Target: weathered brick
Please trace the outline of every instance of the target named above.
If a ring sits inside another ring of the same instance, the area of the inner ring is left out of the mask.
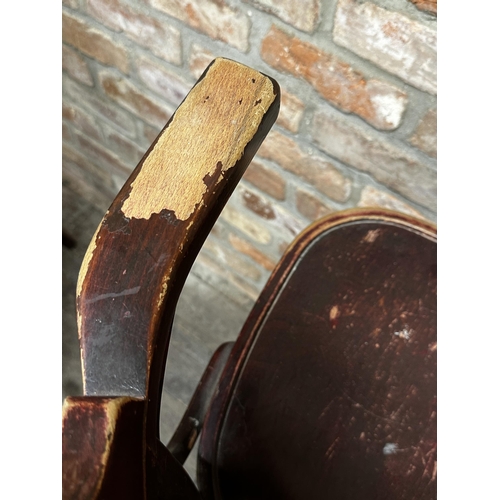
[[[200,77],[208,65],[214,60],[216,56],[212,52],[197,44],[193,44],[191,48],[190,56],[189,61],[189,65],[191,74],[197,79]]]
[[[311,193],[310,193],[299,188],[296,191],[296,206],[298,211],[307,218],[312,221],[316,220],[330,213],[332,213],[332,209],[325,204]]]
[[[134,143],[127,139],[110,127],[103,126],[103,132],[107,142],[107,144],[111,150],[120,156],[126,164],[133,168],[136,166],[142,157],[145,151],[140,148]]]
[[[85,54],[96,59],[104,64],[113,66],[119,69],[124,73],[128,73],[129,66],[126,49],[113,41],[109,36],[102,32],[91,27],[84,21],[79,18],[63,13],[62,27],[63,41],[76,48]]]
[[[418,9],[437,15],[437,0],[410,0]]]
[[[143,124],[143,133],[145,140],[145,141],[148,146],[151,145],[158,136],[161,130],[160,128],[153,127],[147,124]]]
[[[276,264],[276,260],[271,258],[256,248],[252,244],[236,235],[230,232],[229,236],[229,240],[234,249],[248,256],[260,265],[269,271],[273,270]]]
[[[64,45],[62,47],[62,66],[65,71],[75,79],[89,86],[93,86],[93,80],[86,61],[76,52],[72,49]]]
[[[148,0],[152,6],[180,20],[195,29],[206,34],[212,38],[220,40],[244,52],[248,51],[248,42],[250,27],[250,22],[247,16],[239,10],[233,8],[224,0]]]
[[[144,15],[121,0],[87,0],[86,4],[87,10],[91,15],[103,24],[115,31],[125,33],[127,37],[144,47],[150,49],[153,54],[167,61],[178,65],[182,63],[181,54],[181,41],[180,32],[175,28],[151,16]]]
[[[432,210],[436,209],[436,172],[431,168],[399,148],[387,142],[383,138],[349,123],[344,119],[324,111],[318,111],[314,117],[311,132],[314,142],[327,153],[361,171],[369,173],[378,181],[408,198]]]
[[[298,132],[299,127],[305,107],[304,103],[297,97],[281,88],[281,98],[279,115],[277,119],[276,123],[294,133]]]
[[[396,75],[406,82],[433,95],[437,93],[436,78],[437,40],[436,31],[397,12],[389,11],[370,2],[361,2],[354,0],[338,0],[333,33],[333,38],[336,43],[347,48],[362,57],[371,61],[387,71]]]
[[[272,226],[274,233],[285,234],[288,236],[295,236],[301,232],[305,225],[303,221],[299,220],[289,212],[279,205],[242,185],[238,185],[233,196],[235,200],[239,200],[241,204],[266,221],[268,227]]]
[[[186,81],[174,73],[168,71],[150,59],[143,57],[139,57],[136,61],[136,65],[139,76],[146,86],[177,107],[187,95],[193,85]]]
[[[62,156],[63,174],[63,184],[78,193],[90,202],[104,211],[108,208],[118,191],[114,183],[110,174],[106,171],[98,167],[90,161],[88,155],[84,155],[67,145],[63,144]]]
[[[73,162],[81,169],[86,171],[92,176],[98,179],[102,186],[112,189],[114,185],[110,173],[98,166],[93,162],[90,159],[89,155],[83,154],[75,149],[74,147],[63,143],[62,152],[63,159]]]
[[[437,116],[436,109],[432,109],[421,119],[410,140],[410,143],[435,159],[437,156]]]
[[[278,249],[281,255],[283,255],[289,247],[291,242],[292,241],[283,241],[278,245]]]
[[[259,216],[267,220],[272,220],[276,218],[276,215],[271,203],[264,200],[258,195],[247,190],[242,190],[243,198],[243,202],[245,206]]]
[[[106,149],[101,145],[92,141],[86,137],[80,134],[76,134],[78,146],[80,150],[95,162],[102,168],[106,169],[110,172],[114,173],[123,177],[125,180],[131,172],[132,168],[126,164],[114,153]]]
[[[251,298],[253,304],[256,301],[260,294],[261,287],[257,287],[256,285],[248,283],[236,274],[232,273],[228,275],[228,279],[232,284],[240,289],[243,293],[247,294],[247,296]]]
[[[224,220],[258,243],[267,244],[271,242],[271,234],[268,229],[250,219],[230,205],[226,205],[220,216]]]
[[[145,121],[155,126],[163,127],[171,116],[172,111],[168,110],[166,106],[147,96],[138,88],[129,81],[120,77],[113,73],[104,71],[99,73],[99,80],[104,91],[110,98]]]
[[[286,182],[281,175],[265,166],[255,157],[244,174],[243,179],[249,182],[255,186],[278,200],[284,200],[286,195]]]
[[[79,0],[62,0],[62,2],[63,4],[68,6],[74,9],[78,9],[79,6],[78,1]]]
[[[226,291],[233,301],[249,309],[257,298],[259,294],[259,290],[253,285],[248,284],[241,280],[235,280],[235,273],[230,273],[216,262],[211,256],[202,249],[195,262],[192,269],[193,273],[204,281],[223,293]]]
[[[424,218],[424,216],[418,211],[394,196],[386,192],[379,190],[372,186],[365,186],[361,192],[360,200],[357,205],[359,207],[379,207],[397,211],[403,213],[419,218]]]
[[[319,0],[244,0],[245,2],[274,15],[278,17],[287,23],[305,32],[311,32],[316,28],[319,17]]]
[[[73,102],[77,102],[83,106],[89,111],[98,115],[98,116],[107,120],[129,136],[134,138],[136,134],[135,122],[128,113],[118,108],[115,104],[103,99],[70,79],[63,77],[63,88],[65,92]]]
[[[399,126],[407,104],[407,96],[404,92],[390,84],[374,79],[368,78],[334,55],[322,51],[312,44],[303,41],[296,37],[287,34],[273,25],[261,44],[261,53],[263,60],[278,70],[287,72],[308,82],[326,99],[340,109],[347,113],[354,113],[361,117],[373,126],[382,130],[393,130]]]
[[[347,201],[351,192],[351,181],[342,175],[333,163],[325,160],[316,155],[303,151],[295,141],[274,130],[270,132],[262,144],[257,154],[262,157],[268,159],[273,160],[286,170],[300,177],[315,187],[321,192],[336,201],[341,202]]]
[[[254,281],[259,281],[262,275],[261,271],[256,266],[245,259],[232,250],[224,247],[218,242],[216,242],[209,237],[204,244],[205,251],[209,251],[216,261],[224,267],[229,267],[241,275]]]
[[[99,141],[101,138],[99,127],[95,119],[91,116],[76,106],[63,101],[62,110],[62,117],[69,122],[76,128],[86,135]]]
[[[62,137],[63,141],[68,141],[69,143],[72,139],[71,131],[70,130],[69,126],[65,123],[63,121],[62,126]]]

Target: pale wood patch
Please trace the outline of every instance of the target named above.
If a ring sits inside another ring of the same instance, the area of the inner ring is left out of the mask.
[[[126,217],[147,219],[165,209],[173,211],[178,220],[187,220],[202,201],[207,188],[203,178],[215,175],[220,167],[218,182],[225,171],[231,168],[241,157],[245,147],[255,134],[265,114],[276,97],[271,80],[257,71],[235,62],[224,59],[216,59],[203,79],[192,90],[176,112],[170,124],[164,131],[151,152],[144,162],[141,170],[132,184],[129,196],[123,204],[122,211]]]

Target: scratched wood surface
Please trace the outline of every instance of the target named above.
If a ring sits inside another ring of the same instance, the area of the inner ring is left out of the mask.
[[[248,67],[226,59],[216,59],[211,63],[153,143],[116,197],[95,231],[82,261],[76,288],[77,323],[82,365],[83,397],[66,400],[63,423],[63,497],[83,500],[105,498],[123,491],[127,498],[162,498],[171,495],[175,498],[199,498],[199,493],[185,471],[160,441],[160,404],[164,372],[175,308],[187,275],[205,239],[229,197],[276,118],[279,110],[279,87],[275,81]],[[87,453],[75,456],[78,442],[96,442],[95,448],[79,447]],[[106,418],[107,426],[95,426],[93,416]],[[124,489],[119,480],[120,473],[134,485]],[[83,486],[74,481],[82,475],[89,479]],[[131,460],[122,460],[123,456],[140,457],[139,464]]]
[[[367,209],[333,215],[307,229],[287,252],[270,279],[235,344],[201,436],[198,474],[199,484],[207,499],[363,499],[397,500],[419,498],[436,498],[437,457],[436,446],[436,249],[435,230],[431,225],[399,215]]]
[[[162,396],[160,414],[160,438],[165,445],[172,436],[184,413],[204,370],[217,346],[229,340],[235,340],[252,307],[250,301],[244,303],[232,300],[237,292],[232,284],[215,275],[209,284],[205,279],[206,270],[196,261],[180,296],[172,329]],[[77,209],[64,215],[64,227],[68,227],[68,233],[76,235],[77,247],[70,249],[63,247],[63,326],[62,333],[63,349],[62,378],[62,400],[69,396],[83,394],[81,368],[75,311],[75,292],[78,273],[83,256],[96,227],[104,214],[97,208],[91,205],[74,192],[66,192],[72,199],[72,205],[78,203]],[[196,480],[196,459],[198,442],[184,465],[191,478]]]

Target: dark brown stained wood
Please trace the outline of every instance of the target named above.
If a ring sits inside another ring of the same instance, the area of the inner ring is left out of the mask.
[[[62,462],[63,500],[80,500],[106,497],[102,492],[109,491],[110,483],[115,484],[112,491],[121,498],[142,498],[144,486],[143,453],[144,455],[142,422],[144,418],[144,401],[128,398],[67,398],[63,407]]]
[[[77,286],[77,315],[85,397],[67,399],[63,419],[63,498],[68,499],[200,499],[199,493],[181,465],[159,440],[158,416],[163,375],[173,317],[177,300],[189,270],[203,242],[246,168],[278,115],[280,95],[278,84],[267,76],[233,61],[217,58],[210,65],[142,159],[116,198],[97,229],[82,263]]]
[[[170,327],[176,301],[190,267],[202,243],[241,176],[275,119],[279,108],[279,92],[277,84],[266,76],[237,63],[218,58],[209,67],[148,151],[115,200],[95,234],[81,268],[77,293],[77,304],[83,366],[84,391],[88,395],[115,395],[156,398],[161,384]]]
[[[168,443],[167,448],[178,461],[183,464],[187,458],[193,447],[203,426],[204,421],[210,402],[215,390],[234,343],[228,342],[221,345],[213,355],[183,416],[174,434]]]
[[[436,239],[434,227],[421,221],[385,211],[368,209],[342,213],[327,217],[309,228],[291,246],[272,275],[235,344],[207,417],[201,436],[198,465],[198,481],[205,498],[230,499],[391,499],[436,498],[437,455],[436,450]]]

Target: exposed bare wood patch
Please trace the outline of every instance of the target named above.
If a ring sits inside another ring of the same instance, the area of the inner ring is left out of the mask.
[[[125,216],[131,218],[149,219],[152,214],[171,209],[179,220],[187,220],[201,202],[208,188],[203,179],[217,175],[219,180],[241,157],[245,147],[255,134],[264,115],[275,98],[272,82],[262,74],[245,66],[223,59],[216,59],[203,79],[195,86],[179,109],[145,161],[139,174],[132,184],[130,194],[121,207]]]
[[[78,297],[80,296],[84,280],[91,260],[95,249],[97,245],[97,240],[98,234],[101,228],[102,220],[97,228],[88,247],[81,265],[80,270],[78,277],[77,286],[76,296]]]

